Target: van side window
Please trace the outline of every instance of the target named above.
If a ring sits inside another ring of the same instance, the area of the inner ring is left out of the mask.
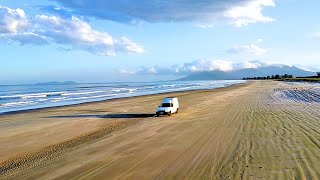
[[[174,104],[170,103],[170,107],[173,107],[173,105]]]

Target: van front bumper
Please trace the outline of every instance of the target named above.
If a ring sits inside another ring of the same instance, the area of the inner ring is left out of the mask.
[[[161,111],[156,112],[157,115],[168,115],[169,112]]]

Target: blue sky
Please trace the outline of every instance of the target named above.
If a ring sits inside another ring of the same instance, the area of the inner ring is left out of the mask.
[[[320,71],[320,25],[318,20],[320,16],[318,9],[320,2],[315,0],[311,0],[307,2],[300,0],[227,0],[223,1],[213,0],[182,0],[161,1],[147,0],[129,1],[125,0],[112,2],[100,0],[72,0],[68,1],[58,0],[42,1],[0,0],[0,46],[1,58],[0,84],[9,84],[30,83],[57,80],[61,81],[72,80],[79,82],[137,81],[148,80],[174,79],[192,72],[218,70],[228,71],[238,68],[254,68],[265,65],[274,64],[288,64],[315,71]]]

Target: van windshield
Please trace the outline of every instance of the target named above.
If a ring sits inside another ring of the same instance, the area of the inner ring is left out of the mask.
[[[160,106],[163,107],[173,107],[172,103],[164,103]]]

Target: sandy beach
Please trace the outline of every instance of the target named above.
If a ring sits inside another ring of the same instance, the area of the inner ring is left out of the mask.
[[[221,89],[192,91],[127,98],[70,106],[29,111],[4,115],[0,115],[0,179],[320,179],[320,96],[312,91],[310,86],[306,84],[292,84],[274,81],[256,81]],[[179,113],[168,116],[154,117],[155,109],[166,95],[179,97],[180,107]]]

